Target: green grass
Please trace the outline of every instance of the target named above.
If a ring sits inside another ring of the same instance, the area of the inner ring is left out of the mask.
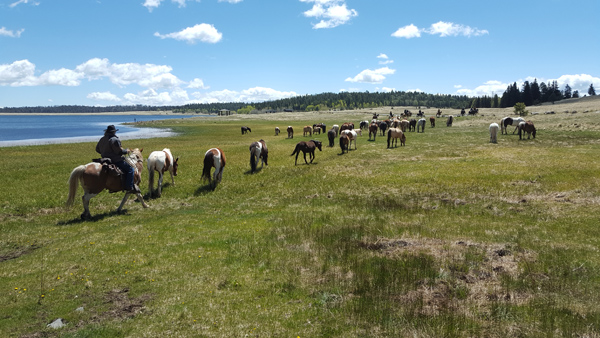
[[[65,209],[68,175],[73,168],[94,158],[94,143],[0,148],[3,183],[0,207],[0,334],[9,337],[144,337],[148,336],[205,337],[318,337],[481,336],[498,337],[600,336],[600,230],[598,141],[600,133],[592,128],[576,132],[556,128],[559,121],[545,117],[538,124],[538,139],[519,141],[516,135],[499,135],[499,144],[488,144],[487,117],[461,118],[450,129],[441,124],[422,133],[408,133],[406,146],[387,150],[385,136],[368,142],[368,134],[359,138],[357,150],[341,156],[339,146],[328,148],[325,134],[312,136],[326,145],[310,166],[289,156],[298,141],[311,139],[298,132],[303,125],[324,122],[329,126],[349,120],[358,122],[369,114],[341,113],[333,114],[307,114],[305,120],[288,121],[222,118],[173,120],[154,122],[181,132],[179,137],[123,141],[124,146],[144,148],[143,155],[167,147],[181,160],[175,186],[166,174],[162,198],[149,199],[149,210],[130,200],[123,215],[114,213],[123,195],[104,192],[91,200],[92,221],[79,220],[82,207],[78,196],[74,208]],[[221,184],[212,192],[200,178],[204,153],[211,147],[221,147],[228,158]],[[262,137],[269,147],[269,166],[250,175],[248,146]],[[297,130],[294,139],[273,135],[275,125],[283,130],[289,124]],[[62,317],[69,324],[61,330],[47,329],[45,324]],[[589,114],[582,123],[595,126],[599,117]],[[251,125],[252,133],[240,136],[240,125]],[[147,193],[147,172],[143,172],[142,192]],[[557,115],[553,119],[572,119]]]

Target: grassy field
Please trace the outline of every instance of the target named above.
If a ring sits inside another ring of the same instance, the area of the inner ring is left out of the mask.
[[[483,109],[477,117],[459,117],[452,127],[446,127],[443,119],[423,133],[407,133],[406,147],[387,149],[385,136],[369,142],[367,134],[359,138],[357,148],[342,156],[339,147],[328,148],[325,134],[312,136],[325,144],[310,166],[289,156],[297,142],[311,138],[302,136],[301,126],[321,122],[330,125],[370,119],[373,112],[388,113],[391,108],[346,112],[299,113],[170,120],[145,123],[172,128],[181,133],[178,137],[123,141],[123,146],[144,148],[143,155],[167,147],[181,159],[175,186],[166,175],[162,198],[148,199],[149,209],[130,199],[123,214],[114,213],[123,195],[104,192],[91,200],[92,221],[81,221],[80,187],[74,208],[65,209],[69,171],[95,157],[95,143],[0,148],[3,183],[0,208],[0,337],[503,337],[600,337],[600,103],[581,100],[571,103],[530,108],[538,133],[536,139],[522,140],[516,135],[499,135],[498,145],[489,143],[488,125],[509,114],[511,110]],[[212,192],[200,178],[204,152],[213,146],[222,148],[228,160],[221,184]],[[248,145],[263,137],[269,148],[269,166],[250,175]],[[60,317],[68,324],[57,331],[45,326]],[[296,137],[287,140],[284,128],[294,125]],[[249,125],[253,132],[241,136],[240,126]],[[143,172],[142,192],[147,193],[147,172]],[[276,125],[284,132],[274,136]]]

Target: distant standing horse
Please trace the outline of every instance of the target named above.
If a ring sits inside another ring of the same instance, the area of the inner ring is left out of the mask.
[[[348,135],[344,133],[343,132],[339,139],[339,144],[343,155],[345,151],[347,153],[349,150],[349,145],[350,141]]]
[[[375,141],[378,129],[378,127],[377,123],[371,123],[369,126],[369,140],[371,140],[371,135],[373,135],[373,140]]]
[[[387,145],[387,149],[391,147],[391,145],[395,145],[396,148],[398,139],[400,139],[401,145],[401,146],[405,146],[405,142],[406,138],[404,133],[403,133],[401,129],[397,128],[390,128],[388,131]]]
[[[500,126],[496,123],[491,123],[489,127],[490,137],[490,143],[497,143],[497,134],[499,127]]]
[[[388,124],[384,121],[382,121],[378,123],[378,127],[381,133],[381,136],[384,136],[385,134],[386,129],[388,128]]]
[[[515,126],[515,130],[513,131],[513,135],[517,130],[520,122],[525,122],[525,120],[521,117],[514,118],[508,117],[506,117],[501,120],[500,129],[501,127],[501,134],[509,134],[507,133],[507,129],[508,125]]]
[[[424,118],[422,118],[417,121],[417,133],[418,133],[420,129],[424,134],[424,130],[426,123],[426,119]]]
[[[329,142],[329,147],[333,147],[334,145],[336,135],[336,131],[332,128],[327,133],[328,138]]]
[[[246,126],[242,126],[241,129],[242,136],[243,135],[247,133],[247,132],[251,132],[251,128]]]
[[[409,124],[409,132],[414,132],[416,128],[417,120],[413,118],[414,119],[410,119]]]
[[[254,173],[257,169],[257,165],[260,158],[261,161],[261,170],[265,164],[268,166],[268,150],[265,141],[262,139],[257,142],[252,143],[249,148],[250,152],[250,158],[251,172]]]
[[[166,148],[161,151],[153,151],[149,156],[147,160],[147,164],[149,179],[149,195],[153,196],[154,171],[158,171],[159,175],[157,191],[157,196],[160,197],[162,193],[162,189],[164,172],[167,171],[170,173],[173,185],[175,185],[174,176],[177,176],[178,162],[178,157],[174,160],[171,152],[169,148]]]
[[[315,149],[318,148],[322,152],[322,142],[314,140],[307,141],[309,142],[302,141],[297,144],[294,151],[290,156],[296,155],[295,161],[295,165],[297,165],[297,159],[301,150],[303,152],[305,163],[309,164],[306,159],[306,155],[308,152],[311,164],[315,157]]]
[[[279,127],[275,127],[275,136],[279,136],[277,135],[281,132],[280,131]]]
[[[433,116],[429,118],[430,122],[431,129],[432,128],[436,127],[435,126],[435,120],[436,122],[435,116],[434,118]]]
[[[303,135],[303,136],[307,136],[308,133],[310,137],[311,135],[312,137],[312,133],[313,131],[311,126],[305,126],[303,129],[304,134]]]
[[[292,126],[288,126],[287,128],[288,138],[293,138],[293,134],[294,134],[293,128]]]
[[[107,170],[103,170],[103,165],[96,162],[92,162],[85,165],[81,165],[73,169],[68,180],[69,188],[69,192],[66,204],[68,206],[72,206],[77,190],[77,183],[79,182],[84,192],[82,199],[84,211],[81,215],[82,220],[92,218],[89,209],[89,200],[107,188],[111,192],[118,192],[124,190],[120,176],[113,176],[108,173]],[[134,176],[134,183],[139,185],[141,178],[141,174],[143,167],[142,150],[135,148],[128,153],[125,157],[125,161],[135,169]],[[126,192],[116,212],[121,212],[122,208],[130,195],[130,192]],[[137,200],[141,202],[143,207],[147,209],[148,205],[144,201],[141,193],[136,193]]]
[[[355,145],[355,150],[357,149],[356,146],[356,141],[358,137],[358,135],[356,131],[354,130],[344,130],[340,133],[342,134],[346,134],[348,136],[349,140],[349,148],[351,148],[352,141]]]
[[[446,123],[447,128],[448,127],[451,127],[454,119],[453,115],[449,115],[451,116],[448,116]]]
[[[210,186],[213,190],[216,188],[217,184],[221,182],[223,172],[226,162],[225,156],[223,152],[220,148],[211,148],[205,153],[203,170],[201,178],[204,180],[208,180]],[[211,170],[214,166],[215,170],[211,181]]]

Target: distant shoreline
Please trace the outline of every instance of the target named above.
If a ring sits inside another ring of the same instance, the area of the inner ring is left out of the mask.
[[[38,115],[42,116],[43,115],[47,116],[56,115],[68,116],[73,115],[73,116],[80,115],[108,115],[106,116],[113,115],[162,115],[185,116],[192,116],[197,114],[174,113],[171,111],[164,111],[160,112],[152,111],[132,111],[130,112],[108,112],[86,113],[0,113],[0,116],[7,115],[12,115],[29,116]]]

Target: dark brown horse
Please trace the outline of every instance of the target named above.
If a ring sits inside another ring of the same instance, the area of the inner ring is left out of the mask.
[[[294,131],[292,126],[288,126],[287,128],[288,138],[293,138]]]
[[[268,150],[265,141],[262,139],[257,142],[252,143],[249,148],[251,156],[250,158],[251,172],[254,173],[257,169],[257,165],[260,158],[261,161],[261,170],[265,164],[268,166]]]
[[[429,118],[430,122],[431,129],[432,128],[436,127],[435,126],[435,120],[436,122],[435,116],[434,118],[433,116]]]
[[[210,187],[214,190],[219,182],[221,182],[223,172],[226,162],[225,156],[223,152],[220,148],[211,148],[205,153],[203,170],[201,178],[204,180],[208,180]],[[213,166],[215,169],[212,180],[211,179],[211,170]]]
[[[322,142],[314,140],[311,140],[307,142],[302,141],[297,144],[294,151],[290,156],[296,155],[295,161],[295,165],[297,165],[297,159],[301,150],[303,152],[305,163],[309,164],[306,159],[306,153],[309,153],[310,163],[312,163],[315,157],[315,149],[318,148],[322,152]]]
[[[375,141],[378,129],[378,126],[376,122],[374,122],[369,125],[369,140],[371,140],[371,135],[373,135],[373,140]]]
[[[349,150],[349,144],[350,140],[347,134],[341,134],[340,138],[339,139],[339,144],[343,155],[345,151],[347,153]]]
[[[242,126],[241,129],[242,136],[243,135],[247,133],[247,132],[251,132],[251,128],[246,126]]]
[[[334,145],[336,134],[336,132],[333,128],[327,132],[327,134],[329,142],[329,147],[333,147]]]
[[[81,215],[82,220],[92,218],[89,209],[89,200],[107,188],[110,192],[119,192],[125,190],[122,184],[121,176],[112,175],[101,163],[92,162],[85,165],[81,165],[73,169],[68,181],[69,187],[69,192],[66,204],[70,206],[73,204],[77,188],[78,181],[85,192],[82,199],[84,211]],[[141,178],[141,174],[143,167],[143,162],[142,149],[135,148],[126,155],[125,160],[135,169],[134,178],[134,183],[139,185]],[[122,208],[130,195],[130,192],[126,192],[116,212],[121,212]],[[140,192],[136,193],[137,198],[142,204],[144,208],[149,207],[144,201]]]

